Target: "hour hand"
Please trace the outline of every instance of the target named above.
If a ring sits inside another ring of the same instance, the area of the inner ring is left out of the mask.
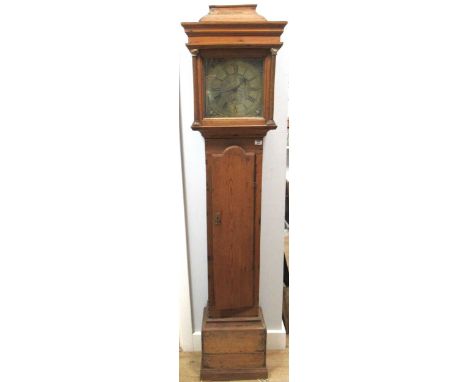
[[[220,93],[231,92],[229,91],[237,90],[237,88],[239,88],[242,83],[240,82],[234,86],[231,87],[226,89],[218,88],[214,88],[213,91]]]

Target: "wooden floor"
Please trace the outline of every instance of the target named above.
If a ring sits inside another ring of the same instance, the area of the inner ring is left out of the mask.
[[[269,373],[268,382],[289,382],[289,349],[288,347],[284,350],[267,351],[267,366]],[[200,370],[201,356],[201,352],[179,352],[179,382],[199,382],[200,380],[199,376]]]

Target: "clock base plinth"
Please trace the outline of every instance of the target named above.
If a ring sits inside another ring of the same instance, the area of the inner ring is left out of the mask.
[[[200,376],[203,381],[222,381],[256,379],[268,379],[268,372],[266,366],[266,328],[260,307],[258,317],[244,317],[237,319],[232,318],[226,319],[209,319],[205,308],[202,327],[202,363]]]

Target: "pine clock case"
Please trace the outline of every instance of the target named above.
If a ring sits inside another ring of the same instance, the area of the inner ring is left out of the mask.
[[[210,13],[195,23],[182,23],[189,40],[187,46],[193,57],[194,102],[194,119],[192,129],[200,132],[205,139],[207,191],[208,277],[208,303],[204,313],[202,329],[202,357],[201,378],[205,380],[226,380],[267,378],[266,357],[266,328],[259,301],[260,232],[263,138],[268,131],[277,127],[273,119],[275,64],[276,55],[282,44],[280,37],[287,22],[271,22],[256,13],[256,5],[238,6],[210,6]],[[205,115],[204,58],[263,58],[263,115],[256,117],[211,118]]]

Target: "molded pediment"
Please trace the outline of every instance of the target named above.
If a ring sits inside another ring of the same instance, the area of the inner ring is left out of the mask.
[[[260,15],[256,12],[257,4],[250,4],[246,5],[209,5],[210,10],[208,14],[199,20],[201,22],[212,22],[210,21],[219,22],[248,22],[252,21],[256,22],[261,21],[267,21],[264,17]]]

